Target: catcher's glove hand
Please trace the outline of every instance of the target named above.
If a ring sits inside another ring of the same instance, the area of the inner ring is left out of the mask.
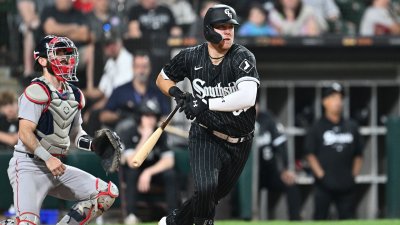
[[[96,132],[92,142],[92,149],[101,159],[101,164],[106,173],[111,172],[111,173],[117,171],[119,167],[121,157],[121,153],[123,149],[122,144],[118,135],[114,132],[108,129],[101,129]]]

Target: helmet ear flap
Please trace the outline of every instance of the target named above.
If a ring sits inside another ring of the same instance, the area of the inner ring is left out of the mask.
[[[212,26],[210,25],[205,25],[204,28],[204,35],[207,41],[209,41],[215,44],[217,44],[221,42],[223,38],[219,33],[215,32]]]

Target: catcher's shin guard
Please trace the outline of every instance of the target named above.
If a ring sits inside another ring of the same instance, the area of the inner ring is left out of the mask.
[[[88,224],[92,219],[96,218],[102,214],[111,207],[119,193],[117,186],[110,181],[108,184],[98,178],[96,184],[97,193],[91,199],[84,201],[79,202],[74,205],[71,209],[69,213],[60,220],[59,225],[79,225]]]

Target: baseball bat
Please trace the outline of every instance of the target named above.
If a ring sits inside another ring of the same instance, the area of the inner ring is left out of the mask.
[[[161,124],[153,134],[146,141],[141,148],[137,150],[136,154],[133,156],[132,161],[133,166],[136,168],[140,167],[141,165],[147,157],[152,150],[159,139],[165,128],[168,124],[179,108],[178,104],[173,111],[169,114],[165,121],[164,120]]]

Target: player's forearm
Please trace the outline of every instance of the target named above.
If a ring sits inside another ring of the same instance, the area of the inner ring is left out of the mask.
[[[307,159],[314,174],[317,178],[322,178],[325,174],[325,173],[318,160],[314,154],[308,154],[307,157]]]
[[[362,161],[363,161],[361,156],[356,156],[353,161],[352,175],[355,177],[355,176],[359,175],[362,167]]]
[[[0,130],[0,142],[1,142],[9,146],[12,146],[16,144],[18,140],[18,134],[14,133],[1,132]]]
[[[33,131],[27,129],[23,127],[20,127],[19,132],[18,134],[23,144],[24,144],[28,151],[32,153],[33,154],[35,149],[40,146],[40,144]]]
[[[161,73],[160,73],[157,78],[156,83],[157,87],[162,91],[162,93],[168,96],[170,96],[169,91],[170,88],[176,84],[174,81],[167,79],[164,78]]]
[[[257,94],[257,88],[258,84],[253,81],[243,81],[238,84],[238,91],[232,93],[223,97],[213,98],[209,99],[209,109],[216,111],[222,111],[229,112],[248,108],[255,105],[256,98]]]

